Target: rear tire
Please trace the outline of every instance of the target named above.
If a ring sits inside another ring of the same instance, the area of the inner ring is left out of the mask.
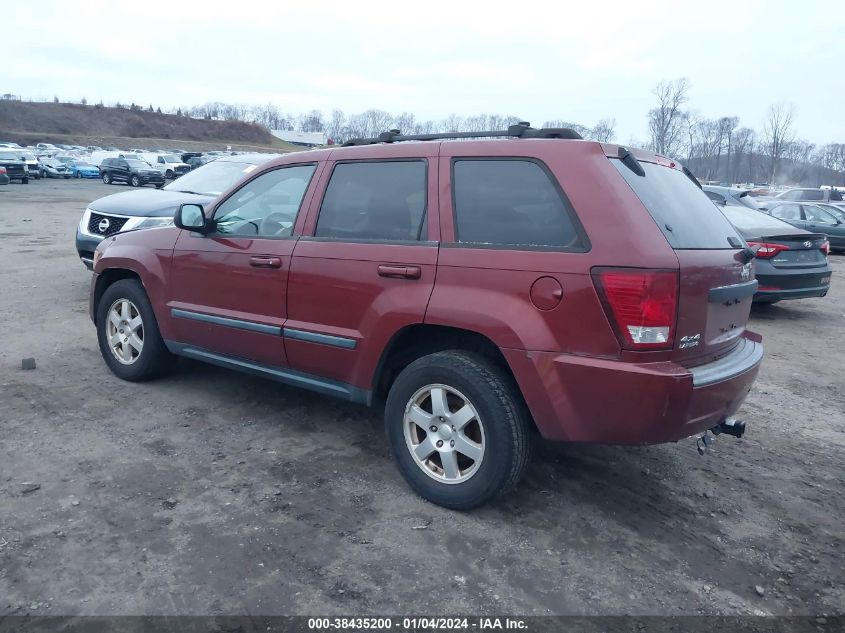
[[[23,178],[21,182],[25,185],[29,183],[29,179],[27,178]]]
[[[451,509],[466,510],[476,507],[513,487],[524,473],[530,456],[529,415],[516,385],[509,375],[484,357],[461,351],[444,351],[420,358],[404,368],[391,387],[385,409],[385,427],[392,451],[402,476],[418,494],[431,502]]]
[[[108,185],[111,184],[112,180],[110,174],[107,172],[103,174],[102,179],[103,183]]]
[[[152,307],[141,283],[134,279],[124,279],[116,282],[108,287],[101,298],[96,310],[96,328],[101,355],[113,373],[121,379],[133,382],[149,380],[160,376],[174,363],[174,357],[167,349],[160,334]]]

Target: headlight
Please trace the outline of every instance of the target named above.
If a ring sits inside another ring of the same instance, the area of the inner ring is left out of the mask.
[[[121,229],[124,231],[139,229],[160,228],[174,225],[173,224],[173,217],[134,217],[128,220]]]
[[[80,221],[78,228],[80,232],[84,233],[88,232],[87,228],[89,223],[91,214],[92,212],[90,208],[86,208],[86,209]]]

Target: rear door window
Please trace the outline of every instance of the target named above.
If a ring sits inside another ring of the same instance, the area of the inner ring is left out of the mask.
[[[741,245],[742,239],[720,210],[682,171],[648,162],[639,162],[646,174],[640,177],[618,159],[611,159],[611,162],[631,187],[653,218],[673,249],[732,249],[731,238]]]
[[[584,250],[584,243],[574,222],[572,209],[545,168],[536,162],[524,159],[456,159],[453,164],[453,188],[456,238],[459,243],[503,245],[513,247],[543,247],[561,249]]]
[[[417,241],[425,238],[425,219],[427,176],[427,163],[422,160],[405,161],[359,162],[340,163],[335,166],[322,202],[314,236],[353,240]]]

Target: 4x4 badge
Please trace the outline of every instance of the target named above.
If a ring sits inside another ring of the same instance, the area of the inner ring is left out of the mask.
[[[700,332],[699,334],[684,336],[680,339],[679,349],[686,349],[698,346],[700,342]]]
[[[110,221],[106,218],[104,218],[99,222],[98,226],[98,230],[102,233],[103,233],[108,229],[110,225]]]

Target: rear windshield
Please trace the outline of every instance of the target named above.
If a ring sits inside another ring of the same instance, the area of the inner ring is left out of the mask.
[[[754,211],[737,206],[727,206],[720,209],[727,218],[746,238],[759,237],[782,234],[792,234],[798,231],[795,227],[778,219],[759,211]]]
[[[741,244],[742,239],[727,219],[702,191],[682,171],[648,162],[639,162],[646,174],[640,177],[618,159],[610,159],[612,163],[632,188],[657,224],[671,246],[676,249],[733,249],[728,238],[734,238]]]

